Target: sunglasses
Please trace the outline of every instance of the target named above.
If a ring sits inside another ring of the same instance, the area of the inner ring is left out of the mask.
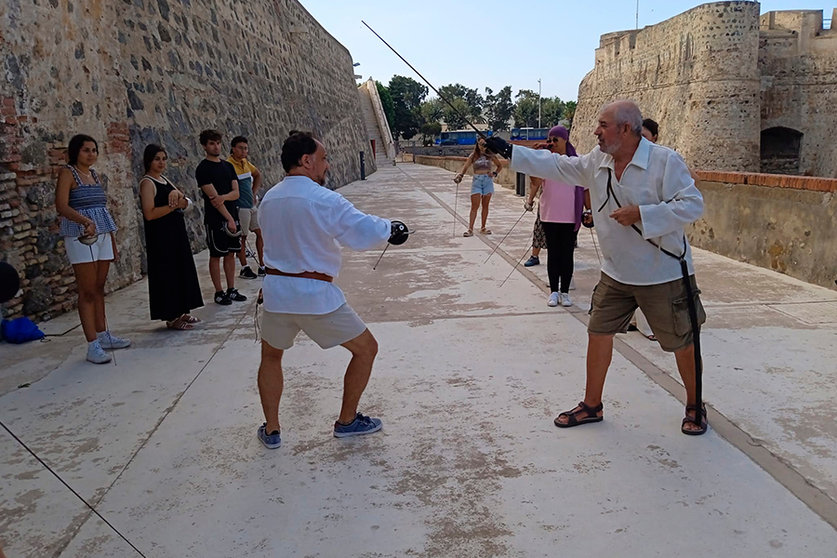
[[[546,139],[547,143],[557,143],[560,138],[556,137],[549,137]]]

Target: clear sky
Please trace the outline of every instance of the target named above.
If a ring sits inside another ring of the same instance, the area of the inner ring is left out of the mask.
[[[393,0],[299,0],[328,32],[349,50],[358,66],[354,72],[387,84],[394,74],[422,80],[360,22],[364,20],[436,87],[458,82],[483,94],[485,86],[497,91],[507,85],[511,85],[513,97],[521,88],[537,91],[540,77],[542,96],[576,101],[579,82],[594,66],[594,53],[602,34],[636,28],[637,0],[542,1],[538,0],[424,0],[401,2]],[[701,4],[695,1],[677,0],[639,0],[638,27],[656,24]],[[824,19],[830,19],[836,3],[828,4],[821,0],[766,0],[761,3],[761,13],[779,10],[822,10]]]

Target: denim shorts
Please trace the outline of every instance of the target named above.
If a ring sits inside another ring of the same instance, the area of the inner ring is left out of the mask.
[[[486,174],[479,174],[473,176],[471,191],[471,195],[477,194],[484,195],[493,194],[494,190],[493,182],[491,176]]]

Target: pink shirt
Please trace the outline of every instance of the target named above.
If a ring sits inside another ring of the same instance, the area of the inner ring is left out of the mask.
[[[543,182],[539,212],[541,221],[545,222],[568,223],[576,223],[575,208],[575,186],[555,180],[545,179]]]

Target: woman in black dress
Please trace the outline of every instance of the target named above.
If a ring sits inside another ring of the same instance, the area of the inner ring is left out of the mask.
[[[165,320],[168,329],[190,330],[199,319],[189,314],[190,310],[203,306],[199,282],[185,226],[183,212],[192,202],[163,176],[167,161],[167,154],[161,146],[152,144],[145,147],[144,160],[146,174],[140,182],[140,194],[142,211],[144,219],[148,267],[148,282],[151,319]]]

